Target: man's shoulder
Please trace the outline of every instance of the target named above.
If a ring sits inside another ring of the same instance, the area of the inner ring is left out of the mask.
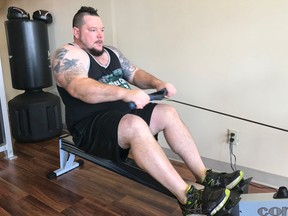
[[[56,53],[61,53],[66,55],[66,56],[86,58],[88,55],[84,50],[77,46],[69,43],[67,44],[65,44],[57,48]]]
[[[74,51],[79,51],[77,52],[81,51],[86,52],[78,46],[71,43],[66,43],[68,44],[63,44],[63,45],[58,47],[57,50],[61,49],[65,49],[71,51],[69,50]]]
[[[105,45],[104,48],[107,49],[111,50],[112,51],[119,57],[121,52],[120,51],[120,50],[113,46],[109,45]]]

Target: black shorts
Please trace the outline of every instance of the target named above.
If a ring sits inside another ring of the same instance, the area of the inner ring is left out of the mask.
[[[72,136],[75,143],[78,147],[87,153],[107,159],[117,161],[126,159],[129,153],[129,149],[123,149],[119,146],[118,141],[118,126],[120,121],[124,115],[129,114],[134,114],[140,117],[149,125],[150,123],[152,113],[154,108],[157,104],[149,103],[143,109],[139,109],[133,110],[129,112],[125,112],[120,110],[111,110],[99,112],[94,115],[94,116],[80,122],[75,125],[73,131],[71,131]]]

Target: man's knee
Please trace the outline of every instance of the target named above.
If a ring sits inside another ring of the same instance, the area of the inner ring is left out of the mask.
[[[150,127],[153,134],[157,134],[158,132],[162,131],[168,126],[175,123],[179,122],[180,118],[176,109],[173,107],[169,105],[165,104],[158,104],[155,108],[153,112],[152,117],[150,123]]]
[[[168,105],[167,104],[165,108],[166,110],[166,115],[168,115],[168,117],[178,116],[178,112],[177,111],[173,106]]]
[[[118,127],[118,141],[119,145],[123,148],[130,148],[132,144],[136,144],[140,142],[143,142],[143,140],[152,135],[149,127],[143,119],[135,115],[129,114],[127,114],[122,118]]]
[[[155,119],[157,123],[155,124],[160,124],[158,123],[165,121],[163,122],[172,121],[179,118],[179,115],[176,109],[172,106],[165,104],[159,104],[158,106],[157,104],[153,117],[153,119]]]
[[[135,115],[129,114],[127,114],[121,119],[118,130],[119,135],[120,135],[123,137],[129,138],[135,137],[139,137],[140,134],[145,133],[145,131],[149,131],[149,127],[143,119]]]

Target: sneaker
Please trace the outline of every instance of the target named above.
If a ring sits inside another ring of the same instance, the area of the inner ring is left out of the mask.
[[[230,190],[231,190],[237,186],[243,178],[244,174],[243,171],[239,170],[235,171],[232,173],[222,173],[214,172],[211,170],[207,170],[205,180],[201,183],[205,186],[210,187],[226,188]]]
[[[179,204],[182,211],[183,216],[188,216],[196,214],[213,215],[214,215],[218,212],[224,207],[228,200],[230,196],[230,190],[222,188],[218,189],[206,187],[205,186],[204,190],[197,190],[195,187],[191,185],[189,189],[187,191],[187,202],[185,205]]]

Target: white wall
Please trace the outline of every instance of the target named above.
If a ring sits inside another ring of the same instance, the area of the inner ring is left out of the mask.
[[[288,129],[288,101],[285,96],[288,91],[288,66],[286,62],[288,46],[288,26],[286,22],[288,18],[288,2],[283,0],[274,1],[268,0],[245,0],[241,1],[219,0],[123,0],[119,1],[111,0],[89,0],[75,1],[63,0],[59,1],[53,0],[10,0],[0,11],[0,23],[5,22],[8,6],[19,6],[31,14],[38,9],[47,9],[53,14],[54,22],[48,27],[51,53],[61,44],[72,41],[71,28],[71,19],[75,12],[83,5],[92,6],[99,9],[100,14],[105,23],[106,43],[115,45],[122,50],[131,61],[165,80],[174,83],[179,92],[174,99],[261,122]],[[288,178],[287,133],[258,125],[181,105],[175,104],[184,121],[191,130],[202,156],[217,161],[229,163],[228,145],[226,143],[226,135],[228,127],[240,131],[240,144],[234,150],[237,157],[237,162],[239,166],[257,170],[274,175]],[[5,36],[5,29],[0,27],[0,46],[7,98],[9,101],[20,92],[12,88]],[[161,144],[167,148],[166,144],[161,138]],[[55,92],[54,86],[48,90]]]
[[[189,103],[279,127],[288,128],[288,102],[287,98],[288,86],[288,39],[288,1],[248,0],[240,1],[218,0],[180,0],[123,0],[114,2],[115,24],[117,31],[117,45],[133,62],[164,79],[175,84],[178,89],[176,99]],[[228,146],[226,142],[227,128],[239,130],[240,134],[240,144],[234,150],[237,157],[237,164],[246,167],[281,176],[288,177],[288,165],[287,149],[288,133],[185,106],[173,104],[177,107],[185,122],[192,131],[202,156],[219,161],[229,162]]]

